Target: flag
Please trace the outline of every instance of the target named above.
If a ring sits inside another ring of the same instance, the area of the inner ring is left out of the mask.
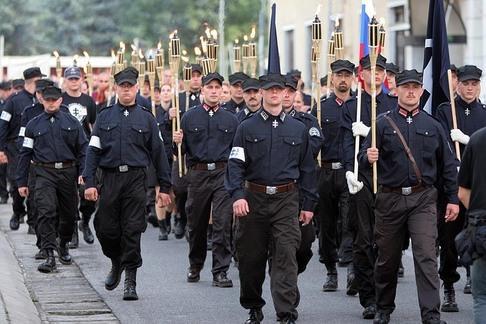
[[[424,110],[435,116],[436,109],[441,103],[449,101],[449,89],[447,72],[450,67],[450,62],[448,45],[447,32],[445,21],[445,12],[443,4],[443,0],[430,0],[429,7],[427,31],[427,35],[425,43],[423,72],[424,94],[421,99],[421,103]]]
[[[268,73],[274,73],[281,74],[280,65],[279,50],[278,48],[277,35],[275,19],[276,13],[276,4],[272,4],[272,10],[270,26],[269,44],[268,61]]]
[[[369,54],[369,36],[368,38],[369,31],[368,26],[371,20],[375,14],[375,11],[373,3],[371,0],[362,0],[360,23],[360,46],[359,59]]]

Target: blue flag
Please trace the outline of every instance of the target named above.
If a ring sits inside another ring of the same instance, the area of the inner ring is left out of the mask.
[[[447,72],[450,67],[450,63],[448,43],[447,32],[445,21],[445,12],[443,4],[443,0],[430,0],[428,18],[427,35],[425,43],[423,72],[424,94],[421,99],[424,110],[433,115],[435,115],[437,107],[444,102],[449,102],[449,89]]]
[[[272,4],[272,10],[270,26],[269,44],[268,61],[268,69],[267,73],[274,73],[281,74],[280,63],[278,44],[277,39],[277,35],[275,19],[276,13],[276,4]]]

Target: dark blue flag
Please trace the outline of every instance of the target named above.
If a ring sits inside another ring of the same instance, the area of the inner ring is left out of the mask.
[[[270,26],[269,44],[268,61],[268,73],[274,73],[281,74],[280,65],[279,50],[278,48],[277,35],[275,19],[276,13],[276,4],[272,4],[272,10]]]
[[[449,89],[447,72],[450,67],[450,63],[448,43],[447,32],[445,21],[445,12],[443,4],[443,0],[430,0],[428,18],[427,35],[425,43],[423,72],[424,94],[422,97],[422,107],[430,114],[435,115],[437,107],[442,103],[449,101]]]

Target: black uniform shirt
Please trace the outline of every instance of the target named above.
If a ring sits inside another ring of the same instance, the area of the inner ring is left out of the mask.
[[[304,124],[294,118],[290,118],[283,112],[278,116],[272,116],[262,108],[259,113],[244,121],[238,128],[233,142],[233,146],[228,164],[225,180],[225,187],[235,201],[245,197],[244,182],[248,181],[267,186],[275,186],[297,181],[302,195],[302,209],[306,211],[312,211],[318,198],[317,193],[315,170],[315,163],[313,159],[308,132]]]
[[[87,139],[81,125],[76,118],[63,111],[58,112],[51,114],[44,112],[30,121],[26,127],[22,148],[21,147],[17,171],[17,182],[19,187],[23,187],[27,186],[30,160],[40,163],[70,162],[77,161],[79,164],[79,170],[83,170],[85,162],[85,157],[87,146]]]
[[[239,123],[240,123],[249,118],[258,112],[260,109],[256,110],[258,111],[253,112],[250,110],[245,106],[244,108],[239,111],[236,115],[238,122]]]
[[[200,93],[199,91],[195,92],[189,92],[188,95],[189,99],[189,103],[188,108],[190,109],[201,104]],[[179,105],[181,113],[186,111],[186,92],[183,92],[179,93]]]
[[[20,92],[16,93],[8,98],[0,116],[0,150],[4,150],[8,141],[11,141],[16,139],[19,133],[20,127],[21,115],[25,107],[29,106],[36,102],[35,96],[24,89]]]
[[[238,123],[235,115],[219,107],[215,111],[205,104],[202,104],[184,113],[181,123],[181,127],[183,131],[183,150],[185,151],[187,162],[189,167],[197,163],[203,163],[224,162],[228,160],[231,148],[232,142]]]
[[[97,167],[106,168],[117,168],[123,165],[131,167],[148,167],[151,160],[156,170],[161,192],[168,193],[171,185],[169,167],[161,136],[155,119],[149,110],[137,105],[125,106],[118,103],[100,111],[94,126],[86,157],[86,166],[83,173],[87,188],[94,187],[95,181],[95,175]]]
[[[377,136],[376,145],[379,150],[378,171],[378,185],[394,188],[415,186],[419,184],[416,174],[403,146],[396,132],[384,116],[388,116],[397,124],[415,159],[422,176],[422,184],[430,186],[436,184],[439,176],[443,179],[443,190],[450,203],[458,203],[457,192],[457,161],[454,156],[443,128],[437,120],[418,108],[409,114],[403,109],[396,108],[389,112],[377,118]],[[371,131],[363,144],[358,158],[360,163],[360,167],[370,169],[366,151],[371,145]]]
[[[172,161],[172,120],[169,119],[169,115],[168,111],[164,110],[161,105],[156,105],[156,116],[157,124],[163,140],[166,153],[168,159]]]
[[[64,92],[62,96],[63,100],[62,104],[63,103],[68,109],[71,114],[78,119],[78,121],[82,124],[86,134],[89,138],[91,131],[91,125],[95,124],[96,116],[96,105],[93,99],[89,96],[83,93],[78,97],[74,97],[70,96],[67,92]]]
[[[244,109],[245,105],[245,101],[243,99],[241,103],[236,103],[232,98],[231,100],[224,104],[222,106],[223,109],[228,111],[234,114],[238,113],[240,110]]]
[[[354,171],[355,140],[352,130],[352,123],[356,122],[357,110],[357,100],[356,96],[346,101],[343,107],[343,118],[341,131],[343,150],[343,155],[345,171]],[[377,108],[377,116],[391,110],[396,108],[397,104],[397,97],[386,94],[382,91],[376,96]],[[366,126],[371,127],[371,95],[364,91],[362,92],[361,111],[361,120]],[[359,171],[363,180],[369,181],[370,174],[368,169],[364,172]],[[362,144],[365,138],[360,138],[360,143]]]
[[[319,151],[322,147],[323,143],[322,131],[318,123],[317,118],[312,115],[308,113],[302,112],[297,112],[293,107],[288,114],[303,123],[306,127],[306,129],[309,134],[311,149],[313,158],[316,159],[319,153]]]

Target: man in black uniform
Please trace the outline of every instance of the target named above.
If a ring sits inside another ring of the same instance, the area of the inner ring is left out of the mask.
[[[231,100],[224,104],[222,108],[235,114],[244,108],[245,102],[244,102],[242,85],[245,80],[249,78],[249,76],[242,72],[237,72],[230,75],[229,78],[230,86]]]
[[[338,282],[336,265],[338,261],[348,267],[347,295],[355,295],[357,291],[353,284],[354,275],[352,265],[352,237],[348,229],[348,206],[349,194],[346,182],[344,167],[342,136],[341,137],[343,120],[342,113],[344,102],[351,98],[351,89],[354,72],[354,64],[346,60],[337,60],[331,64],[332,73],[331,77],[334,88],[334,92],[326,99],[321,99],[321,121],[324,140],[321,152],[319,190],[319,202],[318,206],[320,227],[319,236],[319,244],[320,262],[325,264],[327,271],[327,279],[323,286],[323,291],[336,291],[338,287]]]
[[[372,320],[376,311],[375,290],[373,272],[376,255],[376,251],[374,247],[374,224],[375,217],[373,209],[373,196],[371,188],[371,171],[359,169],[359,175],[355,178],[354,171],[355,137],[366,137],[369,133],[371,122],[371,66],[369,56],[365,56],[359,61],[362,68],[361,77],[364,81],[364,87],[361,98],[361,110],[360,121],[357,123],[357,97],[352,97],[343,105],[343,120],[341,132],[343,149],[344,168],[349,191],[351,195],[349,199],[349,221],[352,225],[354,234],[353,247],[353,263],[355,278],[357,280],[360,303],[364,308],[363,318]],[[386,58],[379,54],[375,73],[377,92],[376,100],[377,106],[377,115],[386,112],[396,106],[397,98],[383,93],[383,83],[385,76],[385,70]]]
[[[463,153],[471,135],[478,130],[486,126],[486,105],[479,102],[478,97],[480,90],[480,82],[482,71],[475,66],[469,65],[458,68],[458,95],[455,99],[457,125],[458,129],[454,129],[452,123],[452,111],[449,103],[442,104],[437,110],[437,117],[446,131],[450,136],[451,146],[456,141],[460,143],[460,153]],[[440,309],[445,312],[457,312],[458,308],[455,298],[455,292],[453,284],[459,280],[460,276],[457,270],[457,262],[458,256],[454,239],[464,226],[465,216],[466,209],[461,205],[459,216],[457,220],[453,222],[445,222],[441,216],[438,221],[440,252],[440,263],[439,274],[444,283],[444,301]],[[446,203],[442,193],[439,197],[438,212],[444,212]],[[467,280],[470,284],[469,272]]]
[[[25,89],[11,96],[7,101],[0,117],[0,163],[8,163],[7,172],[7,177],[10,183],[10,194],[13,200],[13,214],[10,221],[10,228],[18,231],[19,223],[26,213],[24,205],[24,198],[19,195],[18,189],[16,183],[15,176],[17,165],[18,149],[16,141],[19,134],[21,115],[25,107],[29,106],[36,102],[35,95],[35,81],[44,76],[38,67],[33,67],[25,70],[23,73],[25,81]]]
[[[389,91],[390,94],[395,96],[396,94],[396,76],[400,71],[399,67],[393,63],[389,62],[387,63],[386,64],[386,78]]]
[[[437,238],[437,191],[434,185],[440,176],[443,180],[443,189],[447,196],[448,202],[445,215],[445,222],[452,221],[457,217],[459,210],[456,179],[457,175],[457,164],[447,140],[447,136],[439,122],[419,109],[420,99],[423,92],[422,85],[422,74],[414,70],[405,70],[397,75],[397,84],[398,104],[388,113],[383,114],[377,121],[377,140],[376,148],[370,148],[371,134],[367,137],[359,156],[360,166],[364,169],[370,169],[373,163],[378,163],[378,183],[379,187],[375,203],[375,235],[378,254],[375,266],[375,278],[377,310],[374,320],[375,324],[387,324],[390,320],[390,315],[394,309],[398,272],[404,236],[408,230],[411,237],[416,279],[422,322],[426,324],[434,324],[445,323],[440,321],[440,288],[435,245]]]
[[[64,86],[66,90],[63,94],[63,104],[68,108],[70,113],[81,123],[85,132],[87,138],[89,139],[92,127],[95,122],[96,116],[96,105],[93,99],[88,95],[81,92],[82,77],[80,68],[75,66],[66,68],[64,72]],[[84,197],[84,187],[83,184],[80,188],[80,202],[79,211],[81,214],[81,222],[79,222],[79,228],[83,234],[83,237],[86,243],[93,244],[94,240],[94,237],[89,226],[90,219],[95,210],[95,202],[91,201],[87,201]],[[73,237],[70,243],[70,248],[78,248],[78,227],[76,223],[75,227]]]
[[[170,204],[170,171],[162,139],[155,120],[150,111],[136,104],[137,84],[138,72],[133,67],[128,67],[115,75],[119,102],[100,111],[94,126],[87,152],[86,165],[83,175],[86,184],[85,199],[93,201],[99,200],[98,210],[94,220],[94,226],[104,254],[111,259],[112,268],[105,281],[105,289],[114,290],[119,284],[121,273],[125,270],[124,300],[137,300],[136,285],[136,273],[142,262],[140,247],[141,234],[145,231],[147,225],[145,216],[146,188],[146,170],[151,160],[156,170],[160,188],[158,199],[160,205],[164,206]],[[99,166],[101,171],[99,195],[95,181],[96,171]]]
[[[262,307],[266,304],[262,297],[262,288],[268,256],[271,255],[271,290],[278,320],[284,323],[295,323],[298,316],[296,308],[298,304],[297,276],[298,270],[296,255],[300,240],[299,220],[308,225],[312,218],[317,196],[315,177],[315,168],[308,133],[304,124],[286,115],[282,108],[282,102],[285,89],[285,78],[277,73],[260,77],[263,96],[263,107],[256,115],[240,124],[234,139],[225,180],[225,185],[233,200],[233,213],[240,219],[237,237],[237,248],[241,286],[240,291],[240,304],[245,308],[250,310],[247,324],[260,323],[263,319]],[[299,190],[302,195],[301,209],[299,218]]]
[[[6,204],[8,200],[7,179],[7,164],[0,164],[0,204]],[[11,95],[12,91],[11,81],[4,81],[0,83],[0,113],[3,111],[7,98]]]
[[[45,111],[27,124],[22,146],[19,157],[19,164],[17,170],[17,185],[20,196],[25,197],[29,195],[28,180],[31,160],[35,169],[35,191],[29,194],[35,195],[35,204],[38,212],[37,227],[41,241],[41,249],[45,251],[47,259],[37,267],[40,272],[50,273],[57,268],[53,252],[57,246],[56,237],[59,236],[58,254],[60,262],[64,264],[71,264],[72,260],[69,252],[68,243],[72,235],[76,218],[77,200],[77,183],[82,181],[80,172],[84,167],[87,140],[81,125],[73,116],[60,110],[62,100],[60,88],[49,86],[42,90],[43,103]]]
[[[252,78],[247,78],[243,83],[242,87],[243,89],[243,98],[245,103],[245,107],[239,111],[236,115],[239,123],[254,115],[261,107],[261,100],[260,81],[256,79]]]
[[[200,272],[204,265],[207,252],[207,229],[211,210],[212,212],[213,227],[212,240],[212,249],[213,263],[212,267],[213,281],[213,286],[220,287],[233,287],[232,281],[227,276],[231,258],[231,249],[230,244],[232,213],[230,200],[227,192],[224,187],[224,173],[231,148],[232,141],[238,124],[236,117],[220,107],[219,103],[222,87],[223,77],[217,73],[211,73],[203,77],[202,94],[204,98],[204,103],[186,112],[181,120],[181,130],[173,135],[174,144],[182,143],[186,156],[188,171],[187,179],[189,184],[186,208],[189,236],[189,261],[190,265],[187,277],[187,282],[196,282],[200,280]]]
[[[179,103],[180,111],[183,112],[195,106],[200,105],[202,100],[200,98],[202,82],[202,69],[201,65],[197,64],[191,64],[192,71],[192,75],[191,79],[189,83],[189,89],[188,93],[184,92],[179,92]],[[186,98],[190,99],[186,104]]]
[[[25,84],[25,80],[23,79],[13,79],[12,82],[12,93],[16,93],[22,91],[24,88]]]

